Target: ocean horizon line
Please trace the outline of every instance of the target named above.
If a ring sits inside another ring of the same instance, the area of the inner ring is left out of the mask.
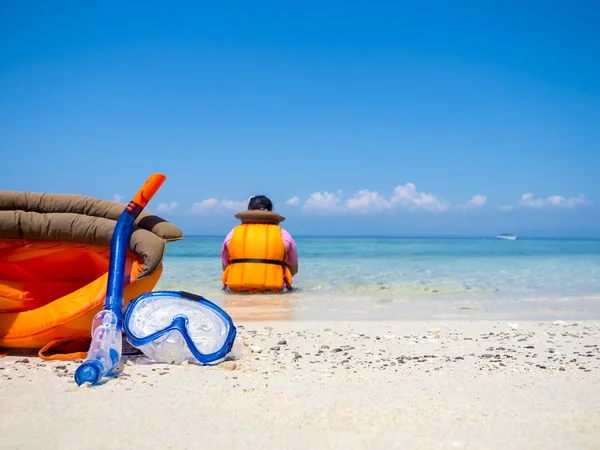
[[[467,240],[499,240],[496,236],[484,235],[402,235],[380,234],[341,234],[337,235],[317,234],[293,234],[293,238],[328,239],[412,239]],[[537,240],[541,241],[548,240],[575,241],[596,241],[600,240],[600,236],[543,236],[517,235],[517,240]],[[185,235],[185,237],[216,238],[224,238],[226,234],[199,234],[195,233]]]

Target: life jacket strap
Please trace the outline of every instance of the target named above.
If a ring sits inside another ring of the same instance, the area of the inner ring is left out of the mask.
[[[268,264],[279,265],[285,267],[286,263],[283,261],[269,259],[251,258],[242,258],[240,259],[236,259],[230,260],[230,264],[243,263],[259,263]]]
[[[87,349],[89,349],[90,344],[89,339],[77,338],[78,339],[64,338],[60,338],[51,341],[38,351],[38,356],[45,361],[60,360],[67,360],[86,359],[87,355]],[[55,348],[58,353],[47,355],[43,354],[51,348]],[[61,348],[65,353],[59,353]]]

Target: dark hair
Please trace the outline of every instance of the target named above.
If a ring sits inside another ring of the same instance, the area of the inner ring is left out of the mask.
[[[273,206],[271,200],[267,197],[263,195],[259,195],[250,198],[248,202],[248,210],[263,210],[272,211]]]

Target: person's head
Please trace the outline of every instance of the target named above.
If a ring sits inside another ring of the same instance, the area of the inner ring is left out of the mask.
[[[263,195],[257,195],[259,196],[254,196],[249,199],[247,209],[250,210],[261,210],[272,211],[273,206],[271,200],[267,197]]]

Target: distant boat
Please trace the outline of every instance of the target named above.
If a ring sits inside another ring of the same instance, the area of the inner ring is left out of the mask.
[[[517,238],[516,236],[510,233],[504,233],[497,236],[496,237],[497,239],[512,240],[516,240]]]

